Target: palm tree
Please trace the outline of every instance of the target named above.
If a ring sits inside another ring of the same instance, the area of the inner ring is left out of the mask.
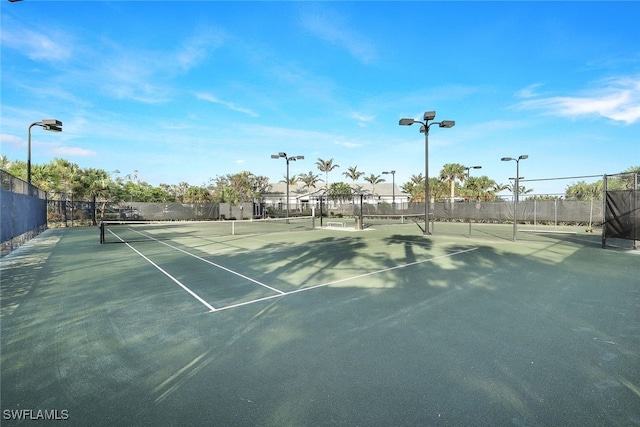
[[[318,158],[316,165],[320,171],[325,173],[325,185],[328,189],[329,187],[328,172],[332,171],[334,169],[339,167],[339,165],[333,163],[333,158],[332,158],[328,160],[324,160],[320,158]]]
[[[363,172],[357,171],[357,166],[353,167],[349,167],[346,172],[341,173],[346,177],[349,178],[354,182],[355,182],[361,177],[365,175],[365,173]]]
[[[102,218],[104,215],[104,211],[106,206],[106,202],[110,196],[110,187],[111,181],[106,171],[99,169],[89,168],[80,170],[79,179],[81,187],[80,196],[90,196],[91,198],[93,208],[92,211],[92,224],[97,226],[96,213],[96,204],[98,198],[102,199],[101,216]]]
[[[289,177],[288,184],[291,185],[296,185],[300,179],[297,175],[293,175]],[[279,182],[287,183],[287,178],[285,174],[283,177],[284,179]]]
[[[496,185],[495,181],[491,180],[486,176],[481,176],[477,177],[470,177],[465,184],[464,191],[465,189],[467,197],[471,198],[475,198],[477,200],[481,199],[485,201],[491,200],[495,198],[495,196],[492,191],[492,190]]]
[[[444,182],[450,184],[450,198],[452,204],[455,197],[455,181],[458,180],[462,182],[466,179],[465,169],[464,166],[458,163],[449,163],[445,164],[440,172],[439,179]]]
[[[370,174],[369,176],[363,179],[371,184],[372,184],[372,192],[371,190],[372,196],[376,197],[375,196],[375,185],[379,183],[385,182],[385,179],[381,178],[381,176],[379,175]]]
[[[306,174],[302,174],[299,179],[300,181],[304,183],[304,188],[311,190],[312,187],[315,188],[317,183],[322,180],[319,179],[319,175],[314,174],[312,173],[314,172],[310,171]]]
[[[441,199],[445,197],[447,190],[446,183],[436,178],[431,177],[433,178],[429,178],[429,193],[430,203],[434,203],[436,199]],[[424,192],[424,185],[423,190]]]
[[[410,201],[416,203],[423,202],[425,193],[424,178],[422,174],[410,176],[410,181],[404,184],[400,187],[404,192],[410,195]]]

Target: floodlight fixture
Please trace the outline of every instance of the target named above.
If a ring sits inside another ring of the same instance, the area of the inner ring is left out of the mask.
[[[27,168],[27,181],[30,185],[31,181],[31,128],[34,126],[39,126],[48,131],[55,132],[62,132],[62,122],[56,119],[44,119],[40,121],[32,123],[28,128],[28,145]]]
[[[435,111],[427,111],[429,112],[425,112],[423,118],[426,122],[427,121],[435,119],[436,113]]]
[[[517,166],[516,167],[516,177],[508,179],[514,180],[513,192],[514,194],[514,212],[513,241],[516,242],[517,228],[517,214],[519,190],[519,180],[525,178],[519,176],[519,161],[523,160],[528,158],[528,155],[520,155],[518,158],[506,157],[501,158],[501,161],[515,161]]]
[[[276,155],[274,154],[270,157],[273,159],[285,158],[286,162],[286,199],[287,197],[286,204],[286,220],[288,224],[289,212],[289,205],[290,201],[289,188],[289,161],[303,160],[304,156],[301,155],[291,156],[289,158],[285,152],[280,152]]]
[[[425,202],[425,227],[423,231],[425,235],[431,234],[429,228],[429,185],[428,162],[428,138],[430,126],[436,124],[443,128],[450,128],[455,125],[455,121],[451,120],[446,120],[439,122],[432,121],[436,115],[436,111],[426,111],[423,116],[423,121],[416,120],[411,118],[403,118],[399,120],[399,125],[406,126],[416,123],[421,123],[420,133],[425,133]]]
[[[60,127],[62,126],[62,122],[56,119],[43,119],[41,122],[42,125],[46,125]]]
[[[469,180],[470,176],[470,170],[473,169],[480,169],[483,167],[481,166],[475,165],[477,166],[465,167],[463,168],[466,170],[467,180]],[[471,224],[471,215],[469,215],[468,222],[469,229],[468,234],[469,232],[469,238],[471,238],[472,229]],[[471,200],[469,198],[469,204]]]

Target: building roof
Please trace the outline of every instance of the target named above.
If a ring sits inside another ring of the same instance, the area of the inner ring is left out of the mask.
[[[370,194],[374,193],[378,196],[391,197],[394,195],[397,197],[408,197],[408,194],[403,192],[396,184],[393,190],[393,184],[385,182],[373,185],[367,182],[363,183],[356,183],[348,183],[356,193],[362,192],[366,194]],[[325,186],[319,185],[315,187],[307,188],[301,183],[289,185],[289,192],[291,197],[299,197],[316,194],[322,194]],[[268,190],[263,193],[265,195],[282,195],[286,194],[286,183],[282,182],[277,182],[279,183],[272,184]]]

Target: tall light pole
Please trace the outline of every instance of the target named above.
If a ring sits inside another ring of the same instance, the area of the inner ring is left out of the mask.
[[[396,171],[394,170],[390,171],[383,171],[382,174],[392,174],[392,210],[395,214],[395,175]]]
[[[523,160],[528,158],[528,155],[522,155],[517,158],[505,157],[501,158],[501,161],[516,161],[517,166],[515,179],[514,180],[514,213],[513,236],[513,241],[516,242],[517,226],[517,213],[519,193],[519,161]]]
[[[44,119],[39,122],[35,122],[30,125],[28,129],[28,146],[27,169],[27,181],[30,185],[31,181],[31,128],[34,126],[39,126],[48,131],[57,132],[62,132],[62,122],[58,120],[54,119]]]
[[[468,181],[470,177],[470,169],[480,169],[483,167],[481,166],[473,166],[471,167],[464,167],[465,171],[466,169],[467,181]],[[471,237],[471,210],[469,209],[469,237]],[[471,200],[470,202],[469,200],[469,207],[470,207]]]
[[[425,121],[420,121],[410,118],[403,118],[399,120],[399,125],[404,126],[409,126],[415,123],[420,123],[421,125],[420,132],[424,132],[425,136],[425,228],[423,232],[426,235],[431,234],[429,228],[429,187],[428,164],[428,138],[431,125],[437,124],[442,128],[450,128],[456,125],[454,120],[444,120],[440,122],[428,122],[435,118],[436,112],[434,111],[429,111],[424,113],[423,120]]]
[[[286,217],[288,222],[289,214],[289,201],[290,203],[289,194],[289,162],[292,161],[301,160],[305,157],[300,155],[296,156],[287,156],[285,152],[280,152],[276,155],[271,155],[271,158],[274,159],[285,158],[287,167],[286,176],[286,198],[287,196],[286,205]]]

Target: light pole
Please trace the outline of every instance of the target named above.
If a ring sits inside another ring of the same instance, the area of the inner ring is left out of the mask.
[[[426,236],[430,234],[428,221],[429,217],[429,187],[428,164],[428,140],[430,125],[437,124],[442,128],[450,128],[456,125],[454,120],[444,120],[440,122],[428,122],[435,118],[436,112],[434,111],[429,111],[424,113],[423,120],[425,121],[420,121],[410,118],[403,118],[399,120],[399,125],[404,126],[409,126],[415,123],[419,123],[422,125],[419,132],[424,132],[425,136],[425,228],[423,232]]]
[[[288,157],[285,152],[280,152],[276,155],[271,155],[271,158],[274,159],[285,158],[287,167],[286,178],[286,198],[287,196],[286,205],[286,218],[288,223],[289,213],[289,162],[292,161],[301,160],[305,157],[300,155],[298,156],[292,156]]]
[[[481,166],[473,166],[471,167],[464,167],[465,171],[466,169],[467,181],[468,181],[470,177],[470,169],[480,169],[483,167]],[[470,206],[471,200],[469,200],[469,237],[471,237],[471,211]]]
[[[390,171],[383,171],[382,174],[392,174],[392,212],[396,213],[395,212],[395,175],[396,171],[394,170]]]
[[[54,119],[44,119],[39,122],[35,122],[30,125],[28,129],[28,146],[27,169],[27,181],[30,185],[31,181],[31,128],[34,126],[39,126],[48,131],[57,132],[62,132],[62,122],[58,120]]]
[[[528,158],[528,155],[522,155],[517,158],[505,157],[501,158],[501,161],[516,161],[517,166],[515,179],[514,180],[514,214],[513,237],[513,241],[516,242],[517,226],[517,213],[519,193],[519,161],[523,160]]]

